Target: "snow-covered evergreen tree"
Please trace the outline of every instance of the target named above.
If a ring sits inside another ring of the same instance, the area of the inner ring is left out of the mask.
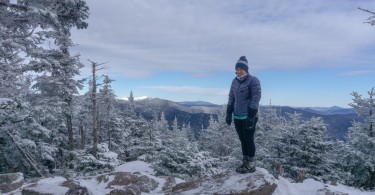
[[[231,127],[224,123],[224,120],[218,121],[212,116],[210,118],[209,125],[207,129],[204,129],[199,138],[200,148],[202,150],[208,151],[212,153],[215,157],[224,157],[230,155],[233,151],[234,148],[238,146],[238,138],[237,134],[234,129],[234,127]]]
[[[321,118],[314,117],[307,121],[301,121],[301,114],[297,113],[292,114],[288,114],[290,119],[282,132],[281,137],[274,142],[272,152],[273,150],[275,156],[280,160],[283,165],[286,175],[292,178],[296,178],[299,171],[303,171],[306,177],[321,180],[331,180],[330,176],[331,164],[326,159],[332,146],[326,139],[324,135],[326,128]]]
[[[123,113],[124,117],[124,122],[125,132],[127,132],[127,136],[124,138],[125,142],[125,155],[127,160],[132,160],[139,159],[147,161],[150,161],[150,158],[154,155],[154,151],[158,150],[160,148],[161,142],[159,138],[160,134],[160,127],[159,126],[160,122],[155,112],[153,121],[146,121],[141,115],[137,115],[134,109],[135,107],[134,102],[130,101],[130,108]],[[133,94],[131,91],[129,99],[133,99]]]
[[[181,130],[186,132],[188,138],[190,142],[196,142],[197,140],[195,133],[195,130],[191,127],[190,122],[187,124],[183,125]]]
[[[48,107],[39,106],[35,103],[40,91],[31,93],[29,89],[31,81],[26,75],[28,71],[33,71],[47,74],[49,70],[42,68],[50,58],[58,59],[60,55],[53,56],[56,49],[43,48],[42,44],[47,41],[53,40],[57,46],[64,42],[56,36],[48,36],[52,33],[57,33],[57,29],[63,27],[70,29],[75,21],[80,28],[84,27],[83,22],[87,15],[78,19],[66,12],[66,9],[73,9],[72,13],[79,13],[81,8],[88,8],[82,1],[69,2],[57,1],[53,3],[41,0],[39,1],[5,1],[1,2],[0,13],[2,19],[0,25],[1,31],[0,46],[0,75],[3,79],[0,86],[5,88],[1,89],[2,95],[7,96],[13,100],[8,102],[17,102],[16,110],[11,111],[24,110],[13,115],[18,118],[26,116],[28,120],[13,119],[9,120],[14,126],[17,121],[17,126],[9,127],[9,131],[2,131],[8,133],[8,141],[11,140],[21,154],[21,158],[14,157],[9,157],[10,161],[21,169],[24,167],[22,162],[27,162],[26,166],[31,166],[40,175],[39,168],[44,169],[38,165],[44,164],[52,168],[52,164],[56,165],[57,149],[53,143],[56,140],[54,136],[60,127],[59,123],[52,124],[55,130],[50,130],[47,126],[57,121],[55,116],[51,115],[57,111],[53,109],[59,104],[51,104],[49,107],[54,112],[46,113],[43,109]],[[69,6],[61,8],[64,3]],[[45,112],[45,115],[39,115],[40,112]],[[9,154],[16,155],[17,151]],[[49,124],[42,123],[47,120]],[[53,119],[50,122],[47,118]],[[70,17],[70,21],[65,21]],[[13,144],[9,144],[10,149]],[[7,106],[8,109],[13,107]],[[73,5],[77,3],[81,5]],[[76,19],[80,20],[78,23]]]
[[[275,109],[270,106],[261,112],[255,136],[256,140],[258,165],[267,169],[273,172],[276,164],[281,164],[284,171],[283,176],[296,180],[298,173],[303,173],[308,178],[312,178],[326,181],[338,178],[334,168],[334,159],[330,158],[333,145],[325,136],[326,128],[322,119],[318,117],[313,117],[307,121],[302,120],[300,113],[287,113],[288,119],[278,115]]]
[[[346,154],[343,151],[340,159],[344,170],[345,171],[351,174],[351,178],[347,182],[352,185],[364,187],[369,188],[375,188],[375,133],[373,127],[375,120],[374,112],[375,106],[374,98],[375,94],[374,88],[368,92],[369,98],[364,98],[356,92],[352,92],[353,99],[353,103],[349,104],[359,113],[357,114],[364,116],[365,120],[362,122],[353,122],[353,126],[349,128],[348,143],[346,146],[347,150],[345,150]]]
[[[211,157],[216,159],[215,162],[215,166],[219,168],[224,170],[229,169],[236,166],[242,158],[240,143],[236,130],[233,126],[228,126],[225,122],[225,109],[221,109],[219,114],[217,115],[217,119],[213,116],[210,117],[209,125],[206,129],[202,129],[201,133],[199,137],[199,149],[202,151],[209,152]]]
[[[282,159],[282,153],[285,152],[283,148],[285,144],[282,139],[283,135],[288,133],[288,129],[287,120],[283,117],[278,114],[275,108],[270,105],[265,110],[261,109],[259,111],[259,118],[256,129],[255,136],[256,152],[256,156],[257,162],[259,166],[267,169],[268,170],[273,170],[273,165],[276,163],[281,163]]]
[[[204,175],[208,175],[217,172],[216,167],[217,162],[211,156],[208,152],[198,150],[198,146],[196,142],[190,142],[187,135],[187,132],[179,128],[177,124],[177,119],[176,117],[172,126],[172,131],[168,128],[162,131],[162,145],[160,151],[156,151],[152,161],[155,170],[158,174],[174,176],[187,179],[193,177]],[[162,124],[158,127],[166,127],[166,120],[162,118],[159,124]]]
[[[38,32],[39,38],[43,43],[52,39],[55,47],[48,49],[42,49],[36,52],[32,51],[31,54],[34,58],[30,64],[30,69],[41,74],[35,80],[34,88],[40,92],[40,99],[44,98],[47,102],[49,101],[60,107],[65,120],[68,138],[68,149],[73,151],[73,118],[72,113],[73,105],[73,95],[78,94],[78,88],[82,88],[82,81],[74,79],[79,75],[79,69],[83,67],[82,63],[79,60],[79,55],[71,55],[69,51],[73,44],[70,38],[70,32],[71,28],[76,27],[79,29],[86,28],[87,24],[84,20],[88,19],[88,8],[84,1],[72,1],[66,0],[62,1],[46,2],[47,1],[31,1],[34,7],[33,11],[39,13],[41,17],[40,27],[45,30]],[[30,1],[24,1],[25,5],[29,5]]]
[[[114,114],[114,107],[113,105],[115,101],[116,96],[113,91],[111,87],[111,83],[115,80],[110,79],[108,75],[104,75],[103,78],[104,76],[102,87],[99,91],[98,98],[98,110],[100,110],[99,115],[99,120],[101,125],[100,128],[100,135],[102,138],[102,142],[106,141],[108,144],[109,149],[111,150],[112,144],[112,134],[112,127],[111,129],[112,122],[112,118]]]

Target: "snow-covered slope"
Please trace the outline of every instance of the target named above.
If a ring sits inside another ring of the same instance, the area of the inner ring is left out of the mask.
[[[63,177],[46,178],[37,180],[32,180],[24,182],[22,186],[15,190],[4,194],[10,194],[19,195],[27,193],[32,194],[73,194],[79,192],[93,195],[116,194],[178,194],[201,194],[203,193],[210,194],[214,193],[223,194],[231,193],[236,194],[246,193],[282,195],[323,195],[327,194],[338,195],[342,194],[355,195],[374,195],[375,192],[368,192],[339,184],[336,186],[322,183],[311,179],[307,179],[302,183],[292,183],[282,177],[276,179],[264,169],[258,167],[256,173],[242,175],[238,174],[233,171],[228,171],[209,177],[205,177],[186,182],[180,179],[166,176],[155,176],[155,173],[150,164],[140,161],[133,161],[116,167],[114,171],[92,177],[82,178],[76,178],[67,180]],[[13,178],[18,182],[23,179],[22,174],[17,178]],[[5,184],[0,183],[0,186]]]
[[[332,195],[374,195],[375,193],[375,192],[370,192],[362,191],[359,189],[357,189],[340,184],[336,186],[319,182],[312,179],[307,179],[302,182],[304,183],[292,183],[288,180],[280,176],[276,183],[278,185],[276,189],[273,194],[274,195],[327,195],[325,194]]]

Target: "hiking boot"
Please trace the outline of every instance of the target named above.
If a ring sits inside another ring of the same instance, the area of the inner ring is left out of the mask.
[[[243,174],[248,173],[252,173],[256,171],[255,164],[255,162],[253,161],[244,160],[244,162],[240,167],[236,169],[237,172]]]
[[[239,174],[240,170],[242,170],[244,168],[247,161],[245,160],[243,160],[241,165],[237,168],[236,167],[236,172],[238,172]]]

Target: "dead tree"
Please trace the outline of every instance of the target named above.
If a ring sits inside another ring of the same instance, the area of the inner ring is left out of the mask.
[[[97,101],[96,97],[97,91],[97,87],[98,85],[96,81],[101,77],[98,77],[97,75],[97,71],[102,70],[107,68],[101,66],[106,63],[103,63],[99,64],[99,63],[89,60],[87,61],[91,62],[92,79],[91,94],[92,109],[93,131],[93,143],[92,154],[95,158],[97,155],[98,133],[98,126],[97,107]]]

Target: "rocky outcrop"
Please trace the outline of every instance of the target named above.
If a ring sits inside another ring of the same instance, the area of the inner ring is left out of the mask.
[[[72,180],[68,180],[64,182],[60,185],[68,188],[70,189],[66,192],[66,194],[73,195],[89,195],[88,190],[86,187],[83,187],[79,185],[79,182]]]
[[[202,178],[195,180],[178,184],[172,188],[171,194],[228,194],[269,195],[273,193],[277,186],[274,178],[267,173],[262,169],[258,169],[255,173],[251,173],[242,175],[237,173],[231,172],[226,172],[208,177]]]
[[[133,167],[129,169],[117,170],[113,172],[102,174],[95,177],[87,178],[82,178],[68,179],[61,177],[37,178],[14,186],[10,185],[7,186],[7,192],[26,195],[43,195],[56,194],[79,195],[105,195],[103,194],[113,195],[130,194],[128,195],[145,194],[235,194],[244,194],[271,195],[277,186],[273,177],[265,169],[259,169],[254,173],[244,174],[240,174],[230,171],[185,182],[180,179],[168,176],[158,177],[152,174],[152,170],[147,167],[139,171],[131,172]],[[13,184],[13,181],[21,181],[17,175],[8,175],[8,179],[3,179],[3,184],[6,180],[8,184]]]
[[[124,194],[130,194],[135,193],[133,194],[149,193],[149,192],[154,190],[158,187],[159,183],[156,180],[149,177],[145,175],[141,175],[140,173],[118,172],[113,172],[115,173],[111,173],[99,176],[95,179],[98,181],[98,184],[103,183],[105,183],[107,189],[114,189],[109,193],[112,194],[121,194],[121,190]],[[109,178],[114,178],[112,179]]]
[[[14,190],[22,186],[24,182],[23,174],[21,173],[10,173],[8,174],[0,174],[0,193],[6,193]]]

